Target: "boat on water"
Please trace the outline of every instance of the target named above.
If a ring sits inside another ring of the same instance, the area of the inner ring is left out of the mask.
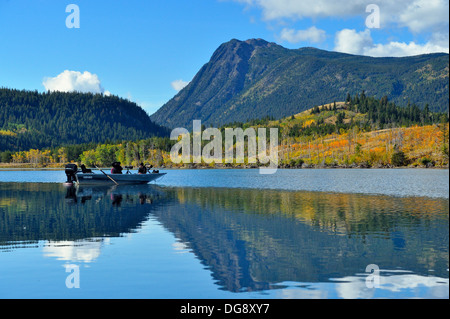
[[[159,173],[159,171],[143,174],[138,174],[130,173],[129,171],[125,174],[108,174],[99,169],[99,173],[93,172],[90,170],[87,172],[79,171],[76,164],[69,164],[65,166],[65,171],[67,178],[67,180],[65,184],[70,185],[76,183],[80,185],[96,185],[100,184],[115,185],[147,184],[160,178],[167,173]]]

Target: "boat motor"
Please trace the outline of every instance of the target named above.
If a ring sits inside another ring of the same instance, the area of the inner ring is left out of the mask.
[[[73,184],[73,182],[77,181],[76,172],[77,174],[78,168],[76,164],[67,164],[65,167],[65,173],[67,177],[67,179],[66,183],[69,184]]]

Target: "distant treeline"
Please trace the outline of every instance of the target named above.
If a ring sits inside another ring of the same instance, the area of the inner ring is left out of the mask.
[[[372,97],[367,97],[364,91],[353,97],[348,93],[343,107],[337,107],[336,102],[329,106],[315,106],[311,111],[312,114],[318,114],[328,111],[332,111],[335,115],[336,119],[333,123],[325,122],[323,117],[319,117],[315,123],[306,127],[302,127],[298,125],[294,126],[289,132],[289,136],[295,137],[316,135],[319,136],[347,131],[355,127],[366,132],[387,128],[402,127],[408,127],[416,125],[421,126],[448,122],[448,113],[431,112],[428,104],[422,109],[415,104],[408,103],[407,107],[402,107],[390,102],[386,96],[379,99]],[[366,116],[356,116],[361,114]]]
[[[129,164],[136,165],[141,162],[148,162],[150,158],[153,164],[159,162],[159,158],[151,156],[153,151],[158,150],[158,156],[163,152],[169,152],[174,142],[167,137],[151,137],[153,138],[135,141],[129,141],[118,143],[111,143],[99,144],[93,143],[74,145],[67,145],[55,148],[50,148],[41,150],[37,149],[32,149],[25,151],[12,152],[8,151],[0,152],[0,163],[27,163],[36,166],[53,166],[58,167],[66,163],[73,162],[83,162],[91,166],[95,164],[103,166],[109,166],[116,161],[120,161],[127,165]]]
[[[368,122],[377,124],[383,127],[387,125],[394,126],[430,125],[437,123],[442,120],[442,116],[444,116],[444,121],[448,121],[447,113],[437,112],[431,112],[428,103],[422,110],[418,105],[409,103],[406,107],[397,106],[396,104],[389,101],[388,100],[387,96],[377,99],[373,97],[367,97],[364,91],[359,95],[357,95],[352,98],[348,93],[346,100],[349,106],[349,110],[361,113],[368,113]]]

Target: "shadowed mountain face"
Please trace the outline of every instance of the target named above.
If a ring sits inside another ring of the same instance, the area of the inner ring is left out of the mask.
[[[154,122],[171,127],[191,127],[193,119],[200,119],[205,124],[219,125],[237,121],[242,121],[270,116],[280,118],[297,113],[317,105],[344,100],[348,92],[353,96],[365,89],[366,95],[380,98],[386,96],[398,105],[405,105],[409,102],[423,106],[428,102],[432,111],[448,111],[448,98],[449,58],[448,54],[435,54],[398,58],[376,58],[332,52],[311,48],[302,48],[294,51],[260,39],[241,41],[233,39],[229,42],[222,44],[213,54],[210,61],[204,65],[190,83],[151,117]]]

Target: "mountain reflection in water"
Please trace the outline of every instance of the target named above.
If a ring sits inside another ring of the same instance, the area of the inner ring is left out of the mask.
[[[99,259],[111,238],[140,232],[146,220],[153,218],[178,239],[178,246],[191,253],[208,269],[220,289],[232,292],[257,291],[281,288],[287,283],[319,283],[349,280],[363,275],[368,264],[380,265],[382,275],[394,277],[397,273],[425,277],[431,275],[444,280],[448,291],[448,216],[449,200],[412,197],[408,198],[354,194],[218,188],[183,188],[159,187],[155,185],[81,188],[65,188],[58,184],[0,183],[0,253],[13,253],[22,247],[41,245],[45,242],[43,252],[45,256],[62,260],[90,263]]]

